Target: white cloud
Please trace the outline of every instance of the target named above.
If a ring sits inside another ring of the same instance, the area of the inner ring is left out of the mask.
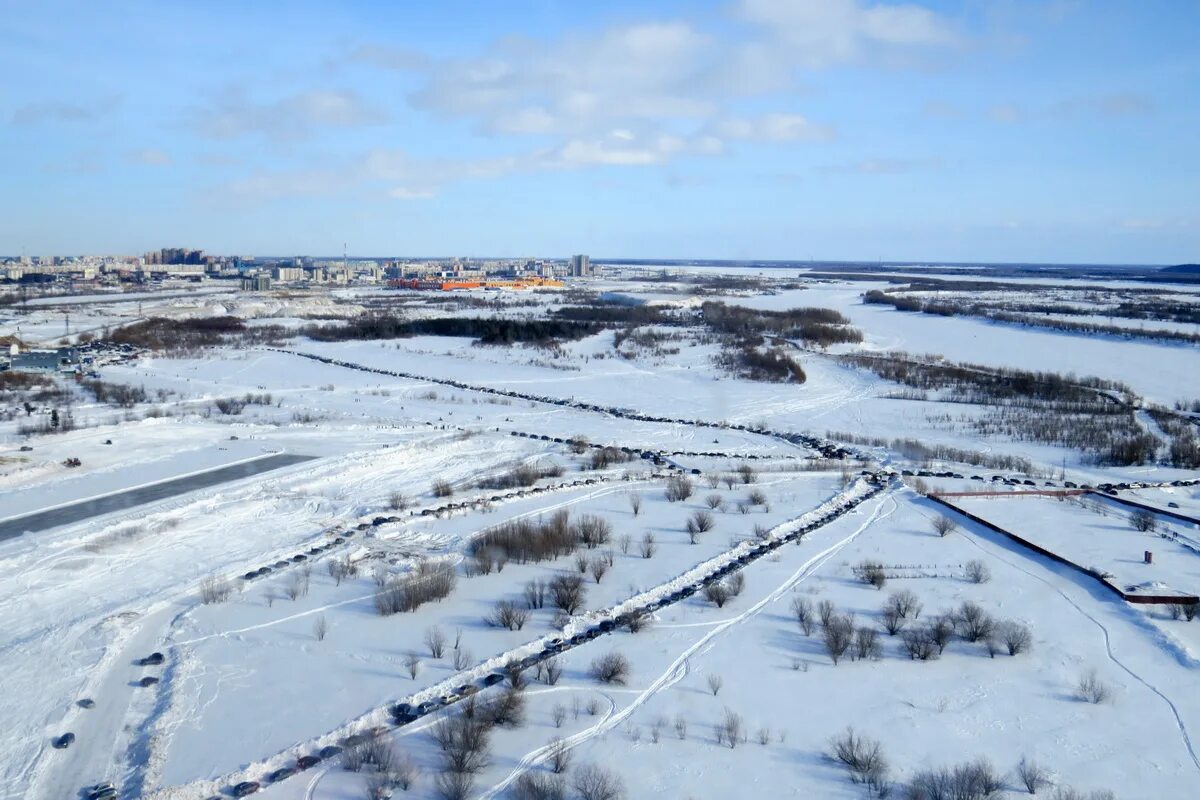
[[[130,154],[130,160],[136,163],[151,166],[169,166],[172,162],[171,156],[163,150],[150,148],[136,151]]]
[[[224,93],[211,108],[193,111],[192,115],[200,120],[199,130],[208,137],[222,139],[258,134],[277,140],[305,138],[317,127],[353,128],[381,123],[387,116],[366,102],[355,91],[315,89],[268,102],[255,102],[248,99],[242,91],[235,89]]]
[[[853,0],[740,0],[741,17],[766,29],[795,50],[794,55],[803,66],[821,68],[865,58],[884,48],[905,49],[942,48],[960,45],[963,39],[946,18],[924,7],[912,3],[890,4],[886,3],[868,4]]]
[[[813,123],[800,114],[770,113],[756,118],[730,118],[721,121],[714,127],[718,135],[731,139],[776,142],[817,141],[828,141],[836,138],[836,130],[830,126]]]

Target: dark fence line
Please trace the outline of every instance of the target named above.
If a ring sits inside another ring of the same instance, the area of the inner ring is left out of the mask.
[[[929,499],[1022,546],[1098,581],[1101,585],[1127,602],[1135,604],[1200,604],[1200,597],[1192,595],[1147,595],[1126,593],[1103,576],[1066,558],[961,508],[938,496],[928,495]]]
[[[1093,490],[1088,490],[1087,493],[1124,505],[1169,517],[1198,526],[1200,526],[1200,519],[1195,518],[1176,512],[1152,506],[1135,501]]]

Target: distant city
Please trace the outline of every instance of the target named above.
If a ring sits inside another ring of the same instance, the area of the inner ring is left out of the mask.
[[[453,289],[521,288],[535,286],[563,286],[563,278],[587,278],[597,274],[588,255],[577,254],[562,260],[546,259],[390,258],[269,257],[208,255],[202,250],[172,247],[149,252],[139,256],[23,256],[0,259],[0,282],[23,288],[68,288],[79,291],[124,285],[153,285],[172,282],[236,281],[246,291],[264,291],[276,286],[311,286],[390,285],[395,288]]]

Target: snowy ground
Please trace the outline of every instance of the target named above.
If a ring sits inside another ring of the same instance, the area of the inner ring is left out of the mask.
[[[1030,459],[1042,480],[1090,482],[1194,477],[1157,464],[1108,469],[1060,447],[977,436],[969,426],[985,406],[895,399],[896,386],[817,352],[797,353],[809,380],[800,386],[733,379],[713,364],[716,345],[686,338],[670,356],[616,349],[609,331],[556,347],[484,347],[449,336],[337,343],[290,339],[289,349],[436,380],[399,379],[255,347],[224,348],[179,358],[148,354],[101,370],[104,381],[145,387],[152,399],[123,410],[77,396],[72,433],[26,437],[16,432],[24,412],[0,419],[0,519],[278,452],[312,455],[315,461],[0,544],[0,720],[0,799],[77,797],[83,784],[111,778],[130,796],[202,800],[231,776],[304,754],[392,700],[458,677],[448,658],[424,657],[414,680],[403,663],[431,624],[462,635],[471,668],[552,634],[550,609],[538,610],[519,632],[489,626],[482,621],[496,599],[518,599],[525,582],[576,570],[572,556],[469,578],[462,558],[474,533],[503,520],[561,510],[601,516],[634,541],[597,585],[590,577],[586,610],[610,607],[735,548],[755,530],[800,517],[838,492],[845,478],[838,466],[812,468],[806,447],[732,428],[653,422],[445,386],[447,380],[628,409],[655,416],[920,442]],[[746,591],[721,610],[697,595],[661,609],[647,630],[607,635],[563,654],[563,680],[527,689],[527,724],[494,732],[491,764],[477,775],[472,798],[504,798],[520,773],[545,770],[547,740],[566,736],[576,760],[614,767],[635,796],[862,797],[863,790],[826,756],[828,739],[849,725],[882,743],[898,782],[917,770],[985,756],[1007,774],[1023,754],[1044,764],[1060,783],[1132,797],[1184,797],[1199,783],[1200,699],[1192,689],[1200,663],[1200,622],[1171,619],[1160,609],[1132,609],[1090,581],[968,523],[943,540],[929,530],[938,509],[905,489],[894,488],[810,536],[746,567]],[[902,349],[976,363],[1098,375],[1126,382],[1147,399],[1167,405],[1197,392],[1182,379],[1200,367],[1196,347],[1064,334],[862,305],[859,295],[876,284],[823,281],[786,289],[777,281],[766,290],[740,289],[723,300],[764,309],[837,308],[864,330],[864,350]],[[1159,519],[1173,539],[1131,531],[1127,510],[1102,501],[958,498],[955,502],[1131,586],[1200,590],[1199,532]],[[897,588],[917,593],[929,617],[967,601],[1031,628],[1033,647],[1014,657],[956,639],[937,661],[910,661],[897,637],[882,635],[882,657],[832,665],[817,632],[805,637],[789,611],[793,598],[827,599],[877,628],[880,605]],[[70,309],[72,334],[155,316],[239,315],[253,325],[300,326],[401,302],[415,314],[485,314],[379,288],[334,293],[83,298]],[[281,600],[296,567],[249,583],[224,604],[201,605],[197,587],[208,577],[242,575],[389,514],[399,517],[322,555],[362,559],[360,574],[337,584],[317,558],[307,596]],[[455,563],[460,574],[454,595],[414,613],[381,618],[374,610],[373,565],[402,575],[426,559]],[[663,453],[694,476],[697,492],[683,504],[666,502],[663,477],[641,458],[592,473],[563,440],[573,438]],[[279,800],[362,798],[365,779],[326,763],[266,791]],[[563,468],[543,484],[593,477],[596,483],[493,502],[475,483],[521,464]],[[588,287],[683,309],[710,297],[670,283],[600,279]],[[0,333],[50,343],[65,333],[61,304],[0,315]],[[424,770],[411,796],[432,799],[438,755],[423,721],[388,736]],[[1196,486],[1128,492],[1149,505],[1200,516]],[[627,686],[600,685],[587,676],[590,660],[615,649],[634,665]],[[690,545],[683,523],[713,492],[723,497],[715,528]],[[713,725],[727,707],[743,716],[748,740],[732,749],[714,742]],[[505,316],[561,305],[563,297],[528,293],[505,298]],[[1096,706],[1075,698],[1075,683],[1093,668],[1112,696]],[[882,591],[855,580],[851,567],[866,558],[881,561],[890,577]],[[936,488],[982,489],[969,475],[994,471],[951,463],[963,480],[929,479]],[[271,399],[227,416],[214,403],[250,392]],[[865,448],[880,466],[914,467],[885,447]],[[759,471],[753,488],[723,481],[745,462]],[[978,585],[965,580],[965,563],[983,560],[992,580]],[[736,507],[755,488],[769,499],[743,516]],[[167,665],[148,669],[134,662],[155,649],[167,653]],[[52,749],[49,740],[68,729],[79,737],[68,751]],[[645,532],[658,542],[653,559],[636,552]],[[435,479],[454,485],[449,501],[432,496]],[[469,504],[453,513],[420,514],[451,501]],[[724,676],[719,695],[707,689],[708,675]],[[317,617],[329,624],[324,641],[313,634]],[[633,491],[644,499],[636,518],[628,500]],[[162,679],[154,688],[135,685],[146,674]],[[398,492],[412,509],[389,509]]]

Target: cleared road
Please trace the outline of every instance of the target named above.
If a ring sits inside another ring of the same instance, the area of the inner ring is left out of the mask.
[[[85,520],[94,517],[162,500],[311,460],[312,456],[280,453],[249,461],[218,468],[42,511],[0,522],[0,541]]]

